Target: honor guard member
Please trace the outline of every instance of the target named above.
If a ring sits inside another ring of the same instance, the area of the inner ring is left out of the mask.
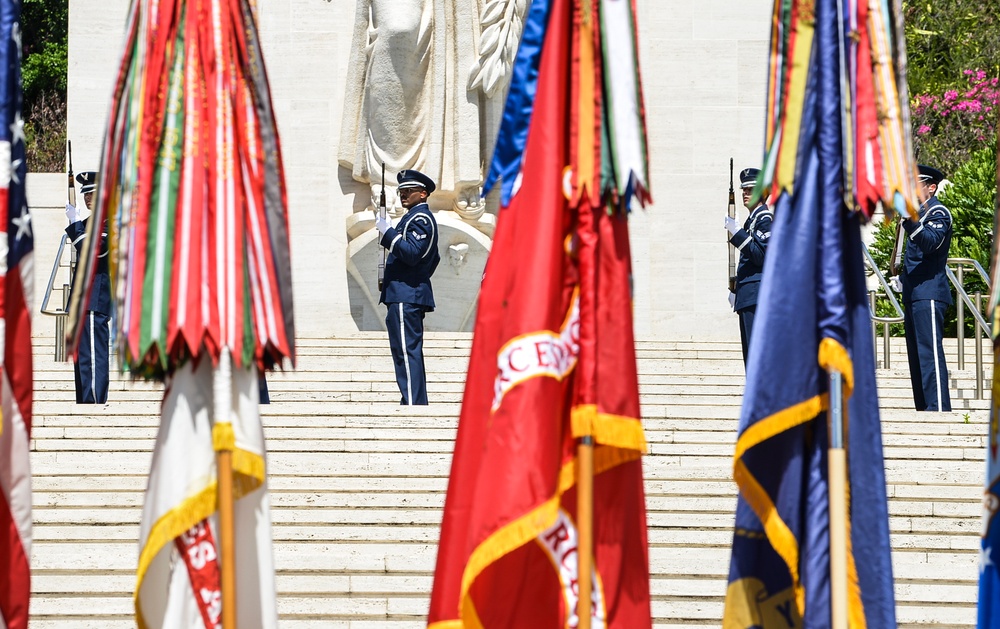
[[[80,336],[78,356],[74,366],[77,404],[103,404],[107,402],[110,372],[110,346],[112,305],[108,267],[107,229],[102,229],[100,250],[83,326]],[[66,213],[69,223],[65,230],[78,255],[81,251],[89,218],[83,218],[80,210],[67,203]],[[87,209],[92,208],[92,200],[97,184],[98,172],[80,172],[76,177]]]
[[[751,208],[751,198],[759,171],[755,168],[748,168],[740,171],[740,178],[743,201],[750,213],[741,229],[732,217],[726,216],[725,225],[731,236],[729,241],[739,252],[739,258],[735,294],[730,294],[730,302],[739,317],[743,357],[746,364],[762,274],[765,254],[770,235],[773,218],[773,212],[761,201]]]
[[[376,227],[382,236],[379,243],[388,250],[380,301],[387,306],[386,322],[397,382],[401,393],[401,405],[427,405],[426,379],[422,347],[424,315],[435,307],[430,279],[440,262],[437,223],[426,201],[436,186],[430,178],[416,170],[401,170],[397,176],[399,202],[407,211],[396,226],[392,227],[387,219],[377,214]]]
[[[902,226],[908,238],[903,259],[903,269],[901,274],[902,294],[905,310],[904,328],[913,395],[916,411],[951,411],[947,370],[943,348],[944,310],[953,303],[946,272],[946,267],[953,227],[951,212],[935,197],[938,187],[944,176],[942,172],[929,166],[919,165],[918,195],[921,201],[918,221],[904,220]]]

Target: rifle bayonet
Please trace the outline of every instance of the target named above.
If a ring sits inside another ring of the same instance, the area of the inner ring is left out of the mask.
[[[76,207],[75,185],[74,180],[74,175],[72,163],[72,152],[71,141],[67,139],[68,173],[68,203]]]

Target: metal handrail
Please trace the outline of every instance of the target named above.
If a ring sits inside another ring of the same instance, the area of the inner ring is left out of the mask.
[[[59,307],[53,308],[49,306],[51,296],[56,291],[55,284],[59,269],[64,267],[69,269],[71,279],[76,260],[76,247],[70,247],[70,260],[68,264],[62,264],[64,252],[69,241],[68,235],[64,233],[59,244],[51,272],[47,283],[40,310],[42,314],[55,316],[54,355],[54,360],[58,362],[66,361],[65,342],[64,334],[66,321],[68,314],[68,304],[70,288],[69,284],[64,284],[59,290],[62,294]]]
[[[955,289],[958,298],[956,302],[957,320],[958,354],[958,369],[964,369],[964,336],[965,306],[972,312],[975,323],[976,379],[976,399],[982,399],[984,390],[984,370],[981,334],[989,338],[990,326],[982,312],[982,294],[977,291],[974,302],[964,287],[964,269],[967,265],[977,271],[986,284],[988,292],[991,288],[990,278],[978,261],[966,258],[949,258],[945,271],[948,279]],[[958,271],[957,275],[951,268],[952,264],[956,265]]]
[[[867,246],[863,244],[863,251],[865,258],[867,264],[878,280],[892,307],[898,315],[895,317],[878,317],[873,308],[870,313],[873,321],[881,323],[902,323],[904,320],[904,313],[889,284],[882,272],[878,268]]]
[[[989,288],[991,285],[991,279],[988,272],[984,268],[977,260],[969,258],[948,258],[947,262],[950,264],[959,264],[965,266],[971,266],[978,272],[980,276]]]
[[[61,262],[65,246],[68,242],[68,236],[63,234],[56,253],[55,260],[47,284],[40,310],[42,314],[57,316],[67,314],[63,305],[55,309],[49,308],[49,302],[54,289],[54,284],[59,268],[67,265],[62,265]]]
[[[960,285],[964,288],[964,272],[966,267],[970,267],[978,273],[987,286],[991,285],[990,278],[978,261],[968,258],[949,258],[947,261],[949,265],[955,265],[957,273],[957,284],[953,281],[953,285]],[[964,326],[959,326],[957,331],[958,345],[958,363],[959,369],[964,369],[965,358],[964,355],[964,343],[965,335]],[[963,300],[959,299],[956,303],[957,320],[965,321],[965,313],[964,315],[965,304]]]
[[[949,280],[956,289],[960,298],[971,310],[976,322],[984,331],[988,330],[989,325],[985,317],[981,311],[981,307],[974,304],[971,298],[961,285],[958,280],[955,274],[950,268],[946,268],[946,274]],[[977,292],[976,295],[982,295]]]
[[[890,368],[891,364],[890,343],[890,324],[897,323],[903,323],[905,318],[904,313],[890,286],[884,275],[878,268],[867,246],[861,243],[866,264],[878,280],[881,287],[890,304],[896,313],[896,316],[878,316],[876,312],[876,290],[869,291],[869,307],[872,324],[872,336],[873,348],[876,352],[875,360],[877,364],[877,326],[881,323],[883,330],[883,368]]]

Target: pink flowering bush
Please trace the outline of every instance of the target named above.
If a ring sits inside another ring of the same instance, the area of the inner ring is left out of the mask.
[[[919,162],[934,165],[946,173],[953,173],[977,151],[981,149],[995,138],[997,121],[1000,110],[1000,78],[987,76],[987,72],[980,70],[965,70],[964,74],[969,86],[965,90],[947,89],[941,94],[919,94],[912,98],[911,109],[916,154]]]

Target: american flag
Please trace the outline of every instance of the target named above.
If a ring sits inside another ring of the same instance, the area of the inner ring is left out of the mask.
[[[33,232],[25,195],[26,171],[20,61],[21,32],[19,23],[21,4],[19,0],[0,0],[0,156],[0,222],[5,228],[0,234],[0,341],[3,349],[0,353],[0,410],[2,414],[0,433],[0,583],[6,584],[0,591],[0,624],[10,629],[25,629],[28,623],[30,586],[31,504],[31,479],[29,459],[32,395],[32,355],[29,304],[32,300]]]

